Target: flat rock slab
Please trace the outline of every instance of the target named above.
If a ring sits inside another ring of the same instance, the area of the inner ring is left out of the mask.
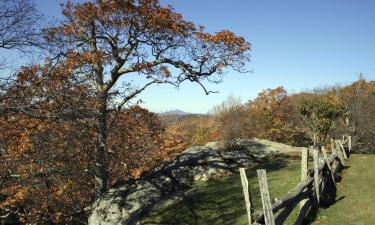
[[[212,179],[216,179],[237,172],[238,167],[247,167],[255,163],[259,160],[263,160],[270,156],[280,153],[288,153],[294,151],[300,151],[300,148],[293,147],[273,142],[255,139],[249,140],[242,140],[238,143],[242,146],[241,150],[229,152],[219,151],[223,145],[221,142],[211,142],[204,146],[189,147],[173,160],[168,162],[145,173],[138,180],[128,180],[118,184],[109,190],[109,192],[95,202],[92,207],[92,213],[89,218],[89,224],[92,225],[104,224],[108,225],[117,224],[136,224],[138,220],[154,206],[167,199],[175,193],[191,189],[194,184],[198,182],[205,182]]]

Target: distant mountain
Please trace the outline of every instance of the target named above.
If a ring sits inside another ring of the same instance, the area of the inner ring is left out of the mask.
[[[192,113],[185,112],[181,110],[177,109],[176,110],[166,111],[168,112],[158,113],[158,114],[163,116],[166,115],[179,115],[177,116],[191,115]]]

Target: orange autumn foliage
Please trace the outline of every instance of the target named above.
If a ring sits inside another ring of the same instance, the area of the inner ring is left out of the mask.
[[[178,86],[187,81],[198,84],[207,95],[211,92],[203,86],[202,81],[217,83],[221,78],[225,69],[230,68],[241,72],[245,71],[245,63],[249,61],[250,44],[244,39],[227,30],[211,34],[189,21],[183,19],[182,15],[174,11],[171,6],[162,6],[158,0],[100,0],[93,2],[89,1],[80,3],[69,1],[63,5],[63,15],[65,19],[58,25],[46,30],[45,37],[52,49],[58,52],[58,57],[51,57],[52,64],[57,66],[65,72],[75,83],[84,84],[88,94],[94,102],[89,107],[92,114],[90,118],[94,120],[95,132],[93,137],[96,141],[94,155],[95,164],[93,171],[96,181],[95,188],[98,198],[108,190],[108,181],[112,179],[109,175],[108,161],[110,148],[107,144],[110,130],[106,119],[113,110],[121,110],[124,106],[129,105],[133,99],[151,85],[160,84],[170,84]],[[144,82],[138,86],[131,80],[121,78],[131,73],[135,73],[146,78]],[[119,80],[125,80],[123,84],[119,84]]]
[[[133,107],[139,94],[152,85],[167,84],[179,86],[186,81],[200,85],[206,94],[210,93],[201,82],[217,83],[221,78],[225,69],[230,68],[241,72],[245,72],[245,63],[249,61],[250,44],[242,38],[227,30],[210,34],[193,23],[186,20],[170,6],[162,6],[158,0],[98,0],[96,1],[68,1],[62,5],[63,19],[55,26],[44,30],[43,44],[49,55],[37,65],[20,68],[14,81],[4,91],[4,99],[1,99],[0,118],[2,124],[0,137],[1,159],[4,163],[0,169],[0,175],[4,178],[1,184],[4,194],[1,198],[0,215],[9,214],[11,220],[23,223],[62,224],[86,224],[86,214],[85,207],[104,194],[116,179],[137,177],[144,171],[162,161],[170,159],[185,147],[186,143],[182,135],[173,131],[164,131],[154,114],[138,107]],[[139,76],[144,83],[137,83],[127,77],[130,73]]]
[[[83,209],[90,205],[95,195],[92,188],[93,178],[89,171],[92,164],[91,156],[94,143],[91,137],[94,130],[80,123],[54,123],[27,118],[21,115],[11,117],[0,117],[2,125],[0,129],[0,143],[5,152],[1,154],[2,165],[0,171],[3,181],[1,185],[3,199],[0,203],[0,211],[10,209],[20,212],[15,220],[24,223],[76,223],[85,223],[86,213]],[[140,107],[136,106],[122,112],[116,119],[117,123],[113,128],[108,139],[110,172],[114,178],[111,182],[112,184],[121,179],[137,178],[143,171],[147,170],[161,162],[172,158],[187,146],[169,133],[165,133],[156,115]]]
[[[167,135],[173,137],[178,140],[179,140],[187,146],[202,145],[206,144],[207,142],[216,141],[220,140],[220,133],[217,124],[212,116],[208,115],[196,115],[191,115],[181,116],[169,115],[165,115],[161,116],[161,119],[164,123],[165,128]]]
[[[289,130],[294,129],[288,123],[290,120],[292,109],[286,90],[282,87],[277,87],[279,88],[263,90],[263,92],[260,92],[256,98],[252,100],[247,103],[249,111],[249,120],[252,125],[254,135],[259,138],[282,142],[288,138],[285,135],[289,134]]]

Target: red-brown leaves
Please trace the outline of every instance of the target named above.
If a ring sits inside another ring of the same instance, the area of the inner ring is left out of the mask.
[[[216,33],[212,35],[213,34],[205,33],[202,28],[200,31],[196,33],[199,38],[210,43],[210,42],[216,44],[222,44],[227,47],[225,48],[231,49],[238,54],[241,54],[249,50],[250,50],[251,46],[248,42],[246,42],[244,38],[236,36],[234,33],[228,30],[224,30]]]
[[[143,1],[123,0],[100,0],[95,3],[91,2],[87,2],[79,4],[75,4],[70,1],[63,6],[63,15],[68,19],[67,23],[51,30],[50,31],[50,35],[52,35],[59,32],[65,35],[74,35],[77,39],[92,26],[93,21],[97,21],[105,26],[115,26],[119,28],[125,28],[131,24],[140,29],[151,30],[154,32],[168,32],[179,34],[185,34],[195,29],[193,23],[183,20],[181,14],[173,12],[172,7],[161,7],[158,0]]]
[[[186,138],[171,129],[166,133],[155,115],[139,107],[132,107],[127,110],[122,109],[148,87],[154,84],[169,83],[177,86],[186,81],[196,82],[209,94],[200,81],[207,80],[217,83],[220,79],[222,70],[229,67],[242,72],[249,57],[250,44],[243,39],[226,30],[213,34],[207,33],[182,17],[169,6],[161,6],[158,0],[98,0],[79,3],[69,1],[62,7],[65,20],[58,26],[45,30],[45,37],[52,52],[57,53],[47,58],[44,65],[37,65],[20,70],[15,83],[7,92],[7,97],[2,103],[13,110],[12,117],[1,115],[0,120],[3,124],[0,142],[6,149],[6,153],[1,156],[5,163],[0,169],[1,174],[17,172],[21,175],[20,179],[5,184],[4,190],[8,203],[18,201],[17,207],[25,213],[18,218],[21,222],[62,223],[83,223],[73,218],[85,218],[82,210],[94,197],[94,193],[103,194],[107,188],[107,181],[138,176],[145,170],[162,161],[171,158],[186,146]],[[217,132],[202,124],[195,135],[190,132],[191,142],[202,143],[206,137],[210,139],[217,136]],[[137,73],[147,79],[143,84],[135,84],[131,79],[122,79],[127,73]],[[21,183],[26,187],[26,193],[18,188]],[[120,114],[114,115],[118,109]],[[29,202],[23,204],[25,198]],[[15,196],[21,199],[16,201]],[[94,180],[98,181],[94,186]]]
[[[293,122],[293,116],[295,116],[296,112],[293,113],[293,107],[290,102],[290,100],[285,89],[282,87],[278,87],[274,89],[268,89],[263,91],[258,94],[257,98],[248,102],[249,114],[249,120],[252,125],[252,130],[257,138],[262,138],[277,141],[290,143],[292,133],[291,135],[292,130],[297,128],[291,126],[291,122]]]
[[[163,66],[159,68],[161,69],[160,70],[163,75],[168,78],[170,75],[171,77],[171,73],[167,67]]]
[[[108,147],[110,150],[111,161],[110,170],[117,179],[133,177],[139,176],[141,172],[153,165],[155,162],[155,158],[158,158],[159,149],[163,141],[163,130],[159,121],[155,114],[137,106],[136,106],[119,113],[108,137]]]

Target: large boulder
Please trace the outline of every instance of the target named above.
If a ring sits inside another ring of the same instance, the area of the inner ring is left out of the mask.
[[[167,199],[172,199],[173,194],[189,190],[194,184],[212,179],[216,179],[229,174],[236,172],[238,167],[247,167],[259,160],[263,159],[279,151],[269,146],[269,143],[263,143],[255,138],[251,140],[243,140],[240,144],[244,147],[239,151],[229,152],[219,151],[223,146],[221,142],[214,143],[210,143],[204,146],[191,147],[182,152],[177,158],[149,171],[136,180],[130,180],[119,183],[110,189],[108,193],[96,201],[92,207],[92,213],[89,218],[89,225],[106,224],[136,224],[140,217],[146,213],[154,206]]]

